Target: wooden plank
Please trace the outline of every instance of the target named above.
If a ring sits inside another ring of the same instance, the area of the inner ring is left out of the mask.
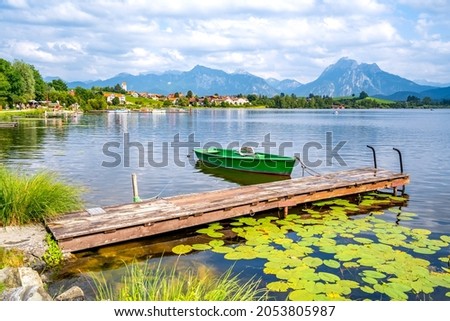
[[[132,203],[106,207],[93,211],[82,211],[68,214],[56,219],[47,222],[47,226],[59,243],[62,249],[66,251],[75,251],[89,248],[167,232],[257,212],[280,208],[285,208],[308,202],[405,185],[409,183],[409,175],[402,174],[380,169],[368,168],[362,168],[330,173],[323,175],[226,189],[222,190],[176,196],[153,200],[148,200],[141,203]]]

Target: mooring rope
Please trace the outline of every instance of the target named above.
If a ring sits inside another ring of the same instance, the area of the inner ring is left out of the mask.
[[[309,175],[314,176],[321,176],[321,174],[311,168],[310,168],[304,164],[304,163],[299,156],[295,156],[295,157],[299,162],[301,164],[302,170],[302,176],[304,176],[305,170]]]

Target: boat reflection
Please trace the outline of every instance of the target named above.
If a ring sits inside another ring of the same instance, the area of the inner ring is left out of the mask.
[[[207,164],[201,161],[197,161],[195,167],[201,172],[207,175],[217,177],[229,182],[236,183],[240,185],[249,185],[279,181],[283,180],[290,179],[290,176],[274,175],[259,173],[246,172],[227,168],[217,167],[213,165]]]

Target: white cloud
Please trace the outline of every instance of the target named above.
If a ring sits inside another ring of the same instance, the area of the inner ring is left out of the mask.
[[[72,1],[43,0],[40,4],[17,1],[0,10],[0,26],[2,33],[0,44],[0,56],[9,59],[22,58],[54,76],[64,74],[67,80],[78,80],[110,77],[121,72],[137,73],[170,69],[187,70],[198,64],[230,71],[243,69],[261,76],[276,75],[280,78],[294,78],[302,82],[312,81],[330,64],[344,55],[365,63],[379,62],[387,71],[410,76],[420,71],[411,67],[420,56],[421,63],[436,66],[448,66],[444,61],[450,61],[450,55],[447,51],[450,34],[450,20],[445,12],[434,11],[430,7],[445,8],[450,1],[428,0],[423,1],[351,0],[253,0],[249,1],[233,0],[204,1],[200,0],[152,0],[96,1],[94,5],[88,0]],[[446,69],[447,76],[450,83],[450,70]],[[438,70],[427,66],[427,70]],[[411,79],[423,78],[418,75]]]
[[[34,42],[28,41],[21,41],[15,42],[10,44],[11,55],[25,59],[29,59],[33,61],[37,61],[46,63],[48,62],[50,63],[60,61],[59,58],[46,51],[41,48],[39,44]]]
[[[26,0],[6,0],[2,1],[7,7],[16,8],[21,9],[28,8],[28,4]],[[1,2],[0,4],[1,6]]]

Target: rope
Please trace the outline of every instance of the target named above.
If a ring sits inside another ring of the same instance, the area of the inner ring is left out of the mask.
[[[301,157],[296,156],[295,157],[299,162],[301,164],[302,170],[302,176],[304,176],[305,170],[309,175],[314,176],[321,176],[321,174],[311,168],[307,167],[300,158]]]

